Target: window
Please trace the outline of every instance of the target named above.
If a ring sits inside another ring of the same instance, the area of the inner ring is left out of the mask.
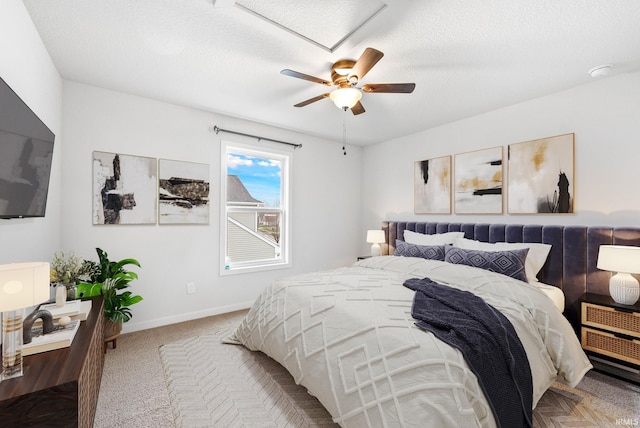
[[[289,172],[291,160],[291,152],[261,147],[257,148],[229,142],[223,142],[222,157],[222,184],[223,212],[221,216],[221,253],[223,258],[221,273],[226,274],[286,267],[290,266],[289,235]]]

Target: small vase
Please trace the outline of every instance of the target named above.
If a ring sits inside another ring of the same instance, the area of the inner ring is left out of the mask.
[[[67,300],[73,300],[77,299],[77,285],[75,284],[66,284],[67,294],[66,296]]]
[[[65,285],[61,283],[59,283],[55,288],[55,303],[56,307],[62,307],[64,306],[67,299],[67,289]]]

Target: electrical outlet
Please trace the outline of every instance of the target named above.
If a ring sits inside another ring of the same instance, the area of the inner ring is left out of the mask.
[[[196,291],[195,286],[195,282],[188,282],[187,285],[187,294],[194,294]]]

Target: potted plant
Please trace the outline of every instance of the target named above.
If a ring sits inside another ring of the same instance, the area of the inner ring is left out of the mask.
[[[137,273],[124,269],[128,265],[141,266],[137,259],[127,258],[116,262],[109,260],[107,253],[99,248],[95,248],[100,261],[96,262],[88,261],[92,266],[88,281],[79,283],[77,289],[78,295],[82,297],[91,297],[100,295],[104,296],[104,314],[106,318],[105,329],[105,342],[115,339],[120,333],[123,323],[129,321],[132,317],[130,306],[143,300],[141,296],[135,295],[130,291],[122,291],[130,286],[130,282],[138,278]]]

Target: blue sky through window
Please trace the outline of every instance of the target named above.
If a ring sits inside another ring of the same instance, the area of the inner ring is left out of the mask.
[[[266,203],[269,207],[277,207],[280,205],[281,173],[281,162],[273,159],[254,157],[239,154],[227,153],[227,175],[237,175],[249,192],[254,198]]]

